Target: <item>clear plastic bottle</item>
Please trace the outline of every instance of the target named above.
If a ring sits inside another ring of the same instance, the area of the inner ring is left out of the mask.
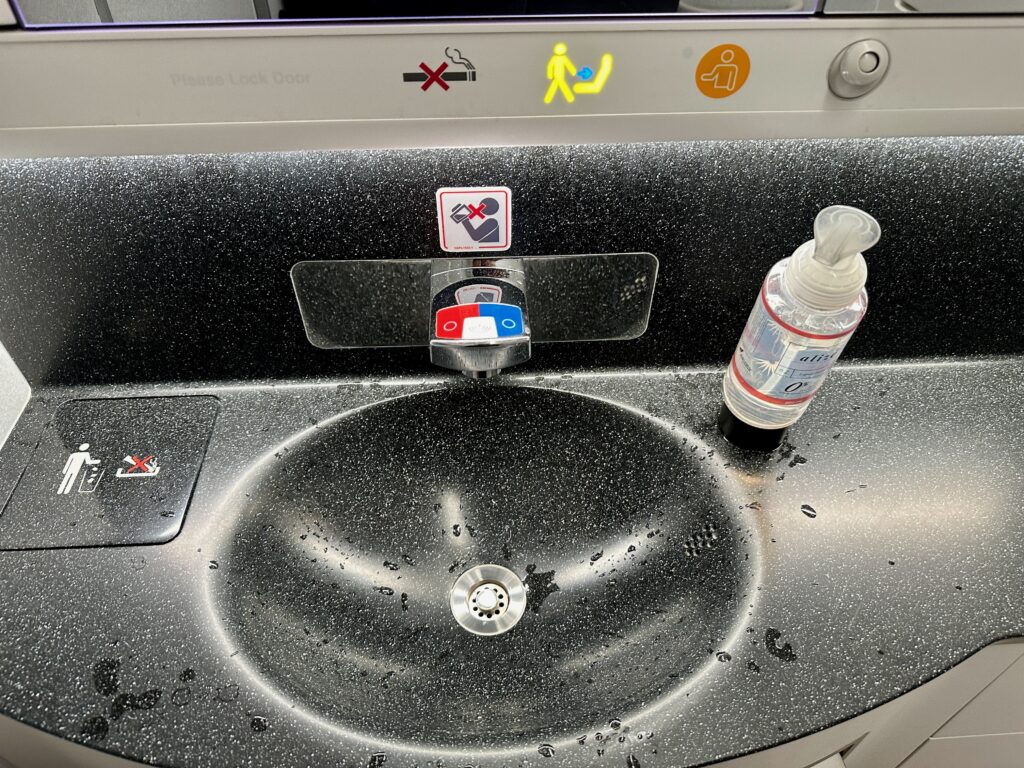
[[[862,253],[878,242],[881,232],[877,220],[856,208],[834,205],[819,212],[814,224],[814,239],[803,244],[791,257],[781,260],[768,272],[723,381],[724,403],[718,424],[726,438],[741,447],[770,450],[780,445],[785,429],[801,418],[867,310],[867,268]]]

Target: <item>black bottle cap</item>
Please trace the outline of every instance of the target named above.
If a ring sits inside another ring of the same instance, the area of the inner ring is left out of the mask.
[[[732,413],[728,406],[723,403],[718,420],[718,427],[725,438],[734,445],[742,449],[769,452],[779,447],[787,428],[767,429],[752,426],[743,421]]]

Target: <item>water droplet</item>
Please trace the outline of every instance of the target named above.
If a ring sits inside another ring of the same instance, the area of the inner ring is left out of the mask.
[[[718,661],[724,663],[730,661],[732,658],[730,654],[724,651],[719,651],[715,654]]]
[[[590,562],[592,563],[596,562],[603,557],[603,549],[590,557]]]
[[[816,510],[808,504],[802,504],[800,508],[805,515],[810,518],[816,518],[817,514]]]
[[[97,692],[105,696],[111,696],[117,693],[119,689],[119,672],[120,662],[115,659],[104,659],[94,664],[92,669],[94,686]]]
[[[86,741],[101,741],[105,739],[108,734],[110,726],[106,718],[98,716],[90,718],[83,723],[80,732]]]
[[[368,764],[368,768],[379,768],[385,764],[387,760],[387,757],[385,753],[376,753],[372,755]]]
[[[394,589],[384,586],[378,586],[375,590],[384,595],[389,596],[395,595]]]
[[[542,756],[548,758],[553,757],[555,753],[555,750],[553,746],[549,744],[543,744],[538,747],[538,753]]]
[[[797,654],[794,652],[790,643],[779,644],[778,642],[782,635],[778,629],[770,627],[766,629],[765,638],[765,648],[770,654],[783,661],[788,662],[792,662],[797,660]]]
[[[621,727],[621,720],[614,718],[609,723],[609,727],[613,730],[619,730]]]
[[[627,758],[626,765],[627,763],[627,768],[641,768],[640,762],[638,760],[634,755],[630,754]]]
[[[191,689],[187,687],[175,689],[171,699],[174,705],[179,707],[188,705],[192,699],[192,694]]]
[[[453,527],[453,533],[455,537],[459,537],[461,534],[461,526],[458,524],[454,524]]]
[[[258,733],[266,731],[269,726],[267,719],[265,717],[257,716],[251,719],[250,726],[253,731]]]
[[[217,687],[216,696],[215,695],[216,700],[225,703],[229,703],[238,699],[239,693],[239,687],[233,684],[223,687]]]

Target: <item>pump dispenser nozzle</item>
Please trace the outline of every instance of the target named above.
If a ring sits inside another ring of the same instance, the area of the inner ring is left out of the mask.
[[[841,309],[855,299],[866,283],[868,269],[861,253],[877,243],[881,234],[881,227],[874,218],[859,209],[847,206],[832,206],[821,210],[814,221],[814,240],[807,242],[794,253],[785,275],[786,285],[797,299],[812,308],[825,311]]]
[[[814,260],[833,267],[843,260],[867,250],[877,243],[881,235],[880,225],[872,216],[856,208],[848,206],[830,206],[820,211],[814,221]]]

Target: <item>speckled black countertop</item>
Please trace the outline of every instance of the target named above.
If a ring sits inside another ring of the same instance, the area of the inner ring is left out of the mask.
[[[769,456],[745,456],[722,441],[712,426],[720,401],[720,372],[698,369],[501,377],[496,407],[537,398],[515,388],[551,389],[598,398],[683,441],[721,504],[718,559],[709,559],[706,583],[668,569],[660,599],[611,602],[601,621],[604,638],[580,655],[551,655],[551,645],[533,648],[537,675],[531,678],[521,656],[546,625],[567,636],[592,638],[573,582],[629,590],[630,572],[702,545],[670,520],[618,519],[612,507],[576,522],[575,549],[555,554],[529,542],[522,514],[499,515],[456,538],[449,520],[419,515],[430,550],[459,563],[504,549],[505,562],[543,597],[507,637],[509,657],[493,664],[521,677],[517,689],[456,731],[444,717],[456,694],[484,703],[505,684],[468,675],[424,699],[417,678],[468,646],[468,635],[429,604],[446,598],[414,586],[450,577],[426,573],[433,561],[402,549],[413,532],[379,532],[382,548],[393,535],[395,560],[360,574],[355,551],[367,543],[310,527],[311,543],[265,522],[246,494],[268,493],[260,478],[306,442],[341,433],[355,408],[427,391],[454,404],[475,385],[448,377],[233,387],[136,386],[40,390],[0,456],[0,499],[9,495],[55,407],[69,398],[207,394],[220,398],[220,412],[182,533],[169,544],[142,547],[0,552],[0,712],[39,728],[120,755],[169,766],[275,765],[502,766],[696,766],[781,743],[861,713],[930,679],[990,642],[1024,633],[1024,433],[1017,418],[1024,400],[1024,361],[1004,359],[841,366],[781,450]],[[323,584],[336,561],[349,579],[363,579],[367,595],[358,627],[315,615]],[[545,724],[523,714],[576,664],[587,706],[563,692],[562,715]],[[310,561],[309,591],[280,596],[288,584],[266,557],[288,546]],[[354,443],[329,459],[355,468],[368,448]],[[595,439],[616,440],[599,425],[564,424],[567,430],[593,429]],[[604,663],[615,690],[585,672]],[[555,509],[537,525],[566,524]],[[355,640],[380,629],[377,647]],[[324,626],[337,628],[336,636],[315,636]],[[356,504],[359,489],[335,508]],[[528,490],[530,478],[506,478]],[[343,532],[344,519],[322,523]],[[274,647],[289,663],[266,657]]]

